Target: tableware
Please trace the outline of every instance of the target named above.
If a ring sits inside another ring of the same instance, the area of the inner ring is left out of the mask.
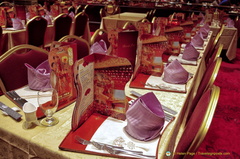
[[[15,101],[17,102],[15,103],[17,103],[21,106],[25,105],[23,104],[27,102],[28,101],[22,98],[14,91],[10,91],[5,93],[7,94],[7,95]]]
[[[174,115],[178,114],[177,113],[176,111],[167,107],[163,105],[162,106],[163,110]],[[130,90],[130,93],[137,97],[141,97],[143,95],[137,92],[132,90],[131,92]]]
[[[94,143],[95,143],[97,142],[91,141],[89,141],[82,138],[76,135],[75,138],[78,142],[84,145],[93,144],[95,147]],[[111,145],[106,144],[102,143],[98,143],[100,145],[106,145],[112,147],[110,146],[117,148],[123,148],[123,147]],[[97,148],[102,149],[100,147]]]
[[[26,130],[27,129],[31,128],[33,124],[38,125],[40,125],[39,120],[38,122],[36,114],[37,108],[38,107],[36,107],[32,104],[28,102],[26,102],[23,106],[23,113],[24,111],[26,121],[23,124],[23,126]]]
[[[104,150],[105,150],[111,154],[117,155],[120,154],[125,154],[136,157],[141,158],[156,158],[156,156],[147,155],[139,154],[134,153],[129,151],[122,151],[119,149],[111,148],[113,147],[104,146]]]
[[[94,146],[98,149],[101,150],[105,150],[112,154],[119,154],[121,153],[130,155],[135,156],[142,158],[143,157],[147,157],[148,159],[148,157],[152,158],[156,156],[145,155],[144,156],[142,151],[136,151],[124,149],[123,147],[116,146],[102,143],[93,141],[89,141],[81,138],[82,137],[76,136],[75,135],[75,139],[80,143],[84,145],[92,144]]]
[[[20,120],[22,116],[22,115],[18,113],[11,108],[7,106],[1,102],[0,103],[0,109],[5,112],[14,119],[16,120]]]
[[[46,116],[46,118],[42,119],[40,123],[45,126],[52,126],[56,125],[59,121],[56,117],[53,117],[53,115],[55,112],[57,108],[58,104],[58,92],[53,88],[42,88],[38,93],[38,103],[40,108],[41,108],[43,112]]]
[[[111,145],[98,142],[93,141],[89,141],[82,138],[78,136],[75,136],[75,139],[80,143],[84,145],[92,144],[94,146],[98,149],[100,150],[104,150],[105,145],[106,146],[117,149],[122,149],[119,151],[127,151],[139,154],[143,154],[143,152],[141,151],[137,151],[124,149],[124,147],[120,146]]]

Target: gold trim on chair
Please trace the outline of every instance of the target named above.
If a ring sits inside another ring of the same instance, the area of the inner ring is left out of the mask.
[[[127,29],[129,25],[130,26],[134,25],[132,22],[128,21],[127,21],[124,25],[122,29]]]
[[[188,122],[188,121],[200,98],[204,92],[212,86],[216,78],[221,65],[222,59],[221,57],[218,57],[215,62],[215,65],[213,62],[211,65],[211,67],[214,67],[210,76],[208,72],[207,71],[204,75],[199,86],[190,90],[191,92],[187,95],[189,95],[187,103],[184,104],[184,108],[185,112],[184,112],[180,127],[184,129]],[[212,65],[214,64],[214,66]]]
[[[140,21],[142,22],[151,22],[146,18],[145,18]]]
[[[21,44],[23,45],[18,45],[10,49],[4,53],[3,53],[1,57],[0,55],[0,62],[4,61],[7,57],[13,53],[22,49],[29,49],[41,52],[48,54],[48,51],[47,51],[43,49],[42,48],[27,44]]]
[[[212,89],[211,93],[210,102],[209,101],[208,107],[204,116],[204,118],[200,127],[194,139],[187,152],[196,152],[198,148],[204,139],[207,133],[213,118],[217,105],[220,94],[220,88],[217,86],[213,85],[211,89]],[[185,159],[192,158],[192,156],[191,155],[187,155],[183,158]]]
[[[69,39],[73,39],[83,42],[87,44],[90,51],[90,47],[88,42],[84,39],[75,35],[67,35],[63,37],[59,40],[57,41],[62,42],[69,40]]]
[[[209,61],[209,59],[217,44],[224,30],[225,25],[223,24],[220,29],[215,38],[212,45],[206,55],[204,55],[204,59],[205,59],[207,65],[207,61]]]
[[[103,29],[97,29],[92,36],[90,40],[90,46],[92,46],[95,42],[96,37],[100,34],[98,33],[103,33],[101,34],[106,33],[107,35],[107,31]]]
[[[218,48],[214,50],[214,51],[210,57],[207,63],[207,67],[208,66],[212,65],[210,64],[217,60],[218,57],[220,57],[223,47],[223,44],[220,44]]]
[[[206,86],[205,90],[203,91],[206,91],[210,86],[211,88],[211,84],[212,86],[216,78],[219,71],[221,65],[222,59],[223,58],[219,57],[216,59],[216,62],[213,72],[207,85]]]

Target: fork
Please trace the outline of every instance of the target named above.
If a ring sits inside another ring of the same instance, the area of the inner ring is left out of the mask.
[[[104,150],[105,150],[111,154],[117,155],[120,154],[124,154],[140,158],[147,158],[145,159],[150,158],[156,158],[156,156],[149,155],[139,154],[128,151],[123,151],[119,149],[113,148],[106,145],[104,146]]]
[[[89,141],[82,138],[76,135],[75,138],[78,142],[84,145],[92,144],[94,146],[98,149],[100,150],[104,150],[105,146],[116,149],[117,150],[124,152],[129,152],[139,154],[144,154],[142,153],[144,152],[140,151],[127,150],[122,147],[118,146],[111,145],[98,142],[93,141]]]
[[[26,100],[22,98],[14,91],[13,91],[6,92],[7,95],[17,103],[21,106],[23,106],[25,102],[26,104],[27,101]]]

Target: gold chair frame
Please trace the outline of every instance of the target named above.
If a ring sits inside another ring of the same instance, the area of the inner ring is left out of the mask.
[[[109,33],[104,29],[97,29],[92,36],[90,40],[90,46],[92,46],[95,42],[96,36],[100,34],[98,33],[102,33],[100,32],[105,33]]]
[[[217,86],[213,85],[211,89],[212,89],[211,94],[210,101],[208,105],[208,107],[205,114],[201,125],[198,131],[187,152],[196,152],[198,148],[203,141],[208,131],[212,121],[217,105],[220,94],[220,88]],[[185,159],[189,159],[193,157],[194,156],[188,155],[187,155],[183,158]]]
[[[69,40],[69,39],[73,39],[84,43],[86,44],[88,51],[88,55],[90,51],[90,47],[89,42],[82,38],[75,35],[67,35],[58,40],[59,42],[63,42]],[[76,56],[79,58],[79,55]]]
[[[211,63],[217,60],[217,58],[219,58],[223,49],[223,44],[220,44],[218,48],[214,51],[208,62],[208,66],[212,64]]]
[[[211,57],[211,55],[215,48],[224,30],[225,25],[222,25],[214,40],[212,45],[207,53],[204,57],[206,64],[206,66],[208,62],[210,57]]]
[[[128,21],[124,24],[124,25],[122,29],[127,29],[128,26],[134,25],[132,22]]]
[[[182,108],[186,111],[180,113],[183,113],[183,115],[180,127],[184,129],[187,124],[189,117],[190,119],[191,114],[190,114],[192,109],[192,111],[194,110],[196,105],[200,97],[200,95],[198,91],[202,81],[198,87],[198,88],[193,87],[192,89],[191,87],[190,93],[189,93],[184,105],[184,108]],[[210,78],[205,87],[203,91],[204,92],[208,89],[212,87],[215,80],[219,71],[221,65],[222,59],[221,57],[218,57],[215,62],[216,62],[212,73]],[[205,78],[203,77],[201,81]],[[198,97],[198,100],[197,99]]]
[[[69,39],[73,39],[83,42],[87,44],[90,51],[90,47],[88,42],[84,39],[75,35],[67,35],[58,40],[59,42],[63,42],[69,40]]]

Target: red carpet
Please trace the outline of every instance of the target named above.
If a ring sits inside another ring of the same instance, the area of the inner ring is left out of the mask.
[[[228,63],[223,61],[220,69],[218,75],[214,84],[220,87],[221,91],[220,96],[214,117],[208,132],[203,142],[200,146],[197,152],[199,152],[194,157],[194,159],[208,159],[206,158],[215,159],[240,159],[240,48],[237,52],[237,57],[232,63]],[[205,153],[205,155],[199,155],[200,153]]]

